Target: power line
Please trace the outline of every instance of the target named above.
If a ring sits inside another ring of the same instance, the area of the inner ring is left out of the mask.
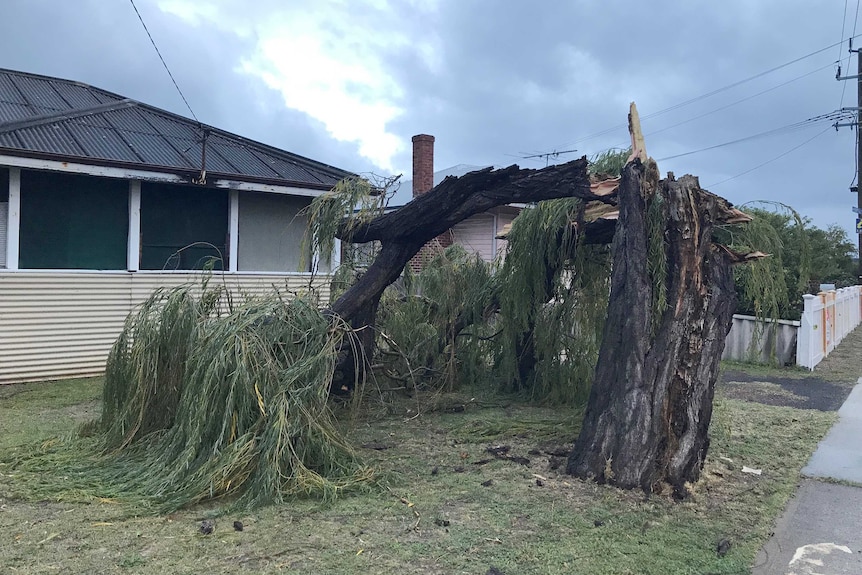
[[[168,74],[176,89],[195,121],[199,121],[186,98],[180,88],[155,42],[134,1],[135,0],[129,0],[134,9],[160,60]]]
[[[568,154],[577,152],[577,149],[571,149],[569,150],[555,150],[551,152],[543,153],[538,153],[530,155],[523,155],[521,159],[537,159],[544,158],[546,162],[546,168],[549,164],[549,161],[552,156],[556,160],[560,155],[564,154]]]
[[[840,39],[842,44],[843,43],[846,24],[846,17],[848,2],[848,0],[845,0],[844,8],[843,12],[842,21],[842,27]],[[841,58],[842,50],[839,46],[839,61]]]
[[[850,114],[846,111],[838,111],[814,117],[798,122],[738,139],[718,144],[695,150],[673,155],[658,159],[656,161],[664,161],[687,156],[752,140],[781,133],[797,130],[824,121],[830,121],[847,118]]]
[[[853,38],[857,37],[856,36],[856,32],[858,21],[860,2],[860,0],[857,0],[857,5],[854,18]]]
[[[711,189],[717,186],[745,175],[769,164],[783,157],[804,146],[828,131],[833,127],[829,125],[827,128],[810,138],[773,158],[755,166],[743,172],[710,185],[706,186],[707,189]]]
[[[845,28],[846,24],[846,14],[847,10],[848,0],[845,0],[844,9],[842,19],[842,29],[840,38],[843,45]],[[837,75],[840,76],[840,69],[842,60],[842,49],[839,45],[839,59],[837,60],[838,66],[838,71]],[[843,107],[843,103],[846,87],[846,82],[842,88],[842,92],[840,101],[839,108]],[[858,3],[857,8],[858,10]],[[848,59],[849,62],[849,56]]]
[[[766,89],[733,102],[704,113],[660,129],[646,133],[644,137],[649,137],[669,130],[734,106],[752,99],[814,74],[829,67],[833,66],[833,62],[816,69]],[[621,147],[629,144],[620,144],[616,147]]]
[[[641,121],[653,118],[729,90],[782,69],[843,44],[843,40],[830,45],[761,72],[708,92],[673,105],[669,107],[647,115],[641,116]],[[627,128],[628,123],[622,123],[564,144],[557,147],[563,147],[572,145],[610,133],[620,129]],[[853,40],[857,37],[854,30]]]

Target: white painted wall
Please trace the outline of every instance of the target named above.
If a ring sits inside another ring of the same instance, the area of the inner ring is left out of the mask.
[[[477,214],[455,225],[452,229],[454,242],[460,244],[469,252],[479,254],[482,259],[488,262],[493,261],[495,254],[494,246],[495,242],[494,235],[495,216],[488,214]]]
[[[8,208],[9,206],[8,202],[0,202],[0,269],[6,268],[6,262],[7,256],[6,252],[7,240],[8,214]]]

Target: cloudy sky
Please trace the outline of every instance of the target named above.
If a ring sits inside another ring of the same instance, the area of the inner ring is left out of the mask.
[[[203,122],[353,171],[411,176],[410,137],[418,132],[436,135],[436,169],[459,164],[544,166],[546,161],[522,156],[577,149],[549,160],[564,161],[628,143],[625,122],[629,101],[636,101],[642,117],[648,151],[665,171],[696,174],[707,188],[739,204],[755,199],[788,203],[822,227],[837,223],[852,233],[856,196],[848,191],[855,173],[855,131],[831,129],[829,120],[805,121],[857,103],[855,83],[835,81],[836,62],[855,69],[843,40],[857,33],[858,1],[756,0],[634,2],[615,0],[135,0],[139,10],[196,115]],[[0,24],[0,67],[78,80],[184,115],[190,115],[154,52],[129,0],[4,0]]]

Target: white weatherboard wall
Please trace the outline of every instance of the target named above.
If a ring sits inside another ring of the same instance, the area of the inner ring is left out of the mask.
[[[190,272],[169,273],[85,272],[20,272],[0,273],[0,384],[101,374],[104,370],[107,356],[129,313],[158,287],[165,287],[200,281],[200,273]],[[325,302],[328,297],[329,277],[323,276],[313,277],[307,274],[225,274],[212,276],[211,282],[224,282],[234,294],[259,295],[272,292],[277,288],[288,294],[308,291],[310,281]]]
[[[453,238],[455,242],[463,246],[468,252],[479,254],[482,259],[487,262],[493,261],[496,255],[495,250],[495,216],[488,214],[477,214],[455,225],[452,229]]]

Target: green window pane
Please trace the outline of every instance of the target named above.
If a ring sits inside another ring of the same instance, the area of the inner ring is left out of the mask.
[[[226,251],[228,216],[228,190],[143,182],[141,197],[141,269],[150,270],[182,270],[201,269],[211,263],[216,271],[228,267],[222,261]]]
[[[21,170],[21,202],[19,267],[23,269],[69,269],[126,270],[126,260],[128,229],[128,181],[79,175]]]
[[[4,168],[0,168],[0,202],[8,202],[9,196],[9,173],[8,169]]]

